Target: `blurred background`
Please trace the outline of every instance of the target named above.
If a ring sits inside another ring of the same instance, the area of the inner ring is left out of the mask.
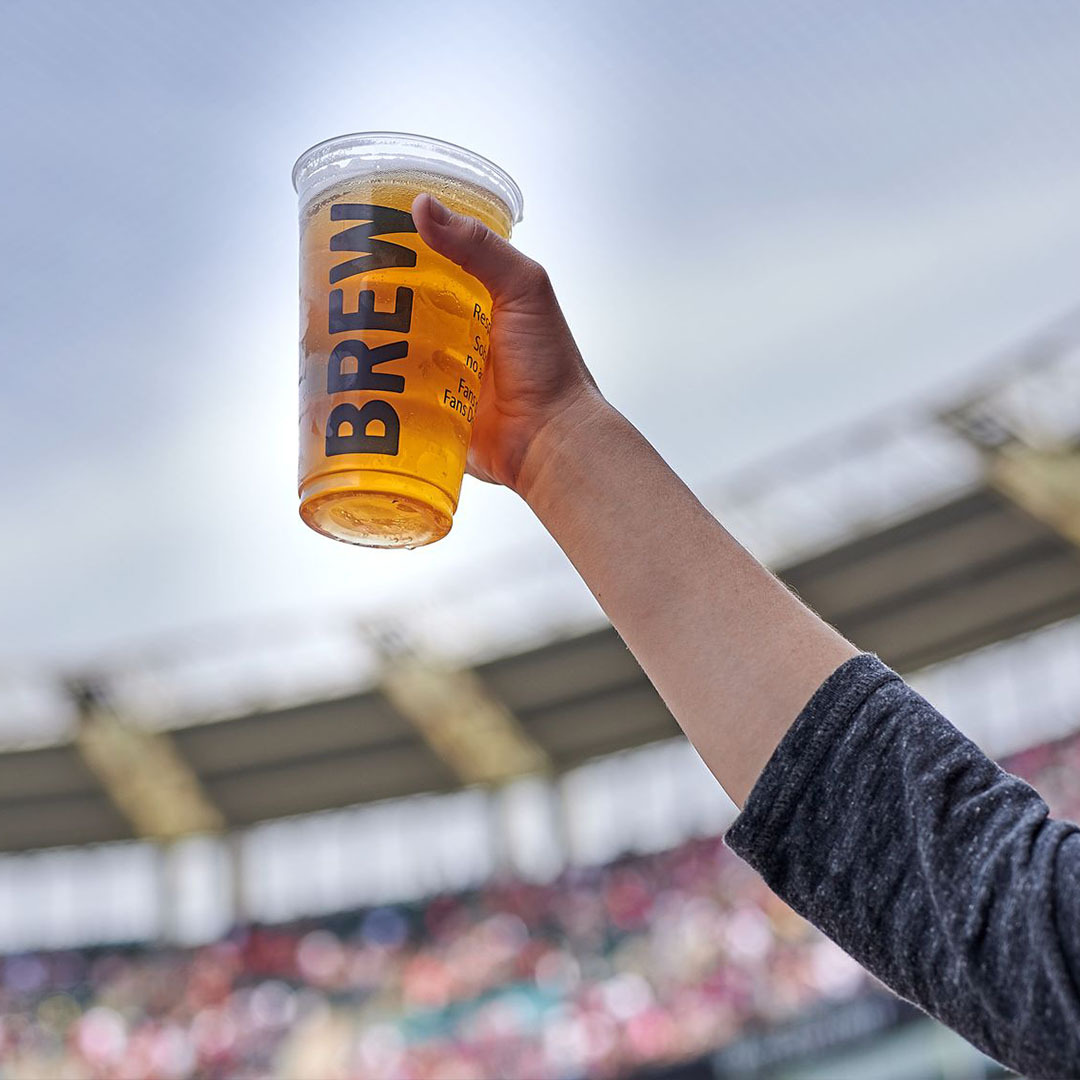
[[[452,534],[415,553],[353,550],[307,531],[296,516],[296,206],[288,171],[301,150],[326,137],[367,128],[413,131],[464,144],[505,166],[526,192],[516,243],[546,265],[597,381],[738,537],[844,633],[897,668],[986,750],[1037,786],[1059,815],[1080,816],[1080,149],[1075,136],[1080,8],[1041,0],[851,5],[797,0],[549,3],[7,2],[0,5],[2,341],[0,552],[0,1078],[464,1080],[608,1077],[962,1078],[1006,1075],[965,1043],[889,995],[775,898],[720,842],[734,812],[566,562],[514,495],[467,480]],[[480,756],[496,731],[505,754]]]

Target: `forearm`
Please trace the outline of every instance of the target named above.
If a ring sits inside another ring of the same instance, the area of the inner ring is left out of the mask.
[[[597,396],[584,396],[543,429],[523,462],[518,489],[576,567],[702,757],[732,798],[740,805],[789,726],[825,677],[858,651],[810,611],[722,528],[633,426]]]

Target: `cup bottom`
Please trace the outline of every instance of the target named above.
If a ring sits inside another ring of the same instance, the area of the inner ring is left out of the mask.
[[[301,490],[300,514],[306,524],[323,535],[349,544],[379,548],[414,548],[435,542],[447,534],[451,527],[455,507],[444,491],[418,478],[385,473],[358,472],[334,474],[309,483]]]

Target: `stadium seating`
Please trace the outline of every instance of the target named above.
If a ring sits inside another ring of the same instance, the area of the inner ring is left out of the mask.
[[[0,970],[0,1076],[107,1080],[287,1077],[370,1080],[487,1080],[625,1076],[638,1067],[683,1061],[722,1046],[746,1030],[783,1022],[825,999],[846,999],[866,991],[868,981],[858,967],[781,903],[717,839],[707,837],[659,854],[628,856],[600,868],[570,868],[551,884],[502,879],[471,893],[437,896],[419,904],[378,907],[300,923],[239,929],[223,941],[190,951],[138,945],[6,957]],[[1016,755],[1005,767],[1032,780],[1059,816],[1080,818],[1080,741],[1080,735]]]

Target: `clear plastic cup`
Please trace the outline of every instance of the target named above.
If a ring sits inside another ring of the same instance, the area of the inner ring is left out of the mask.
[[[293,168],[293,182],[299,198],[300,240],[300,404],[299,489],[301,518],[316,531],[343,542],[378,547],[415,547],[436,541],[449,532],[458,501],[479,391],[487,361],[492,298],[477,280],[426,246],[417,235],[409,209],[416,194],[426,190],[454,210],[477,217],[505,238],[522,216],[522,195],[515,181],[495,164],[459,146],[420,136],[387,132],[368,132],[330,139],[307,150]]]

